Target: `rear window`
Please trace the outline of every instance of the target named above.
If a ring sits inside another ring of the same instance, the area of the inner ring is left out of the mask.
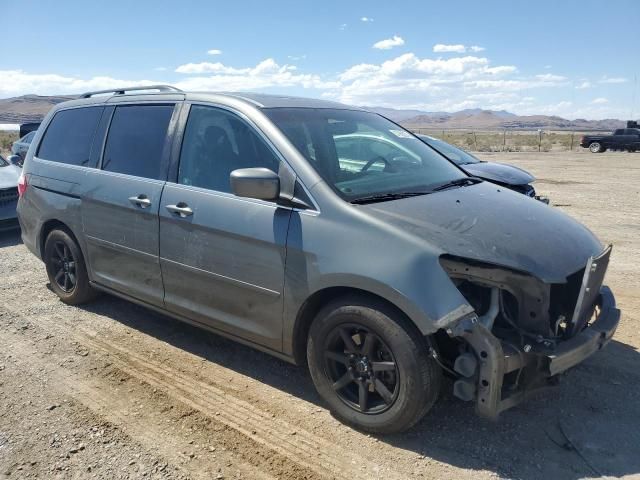
[[[174,107],[173,105],[136,105],[117,107],[113,115],[108,135],[104,153],[102,166],[103,170],[152,179],[162,179],[166,177],[166,168],[163,169],[162,156],[167,134],[168,127]]]
[[[60,111],[56,113],[52,121],[47,128],[38,150],[37,156],[42,159],[79,166],[95,166],[90,164],[90,155],[93,139],[102,111],[104,107],[87,107]]]

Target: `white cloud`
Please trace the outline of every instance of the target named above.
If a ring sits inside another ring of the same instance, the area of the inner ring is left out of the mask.
[[[490,67],[485,69],[485,73],[487,73],[496,76],[504,74],[514,73],[517,72],[517,68],[514,66],[498,66],[496,67]]]
[[[383,50],[388,50],[395,47],[404,45],[405,41],[400,37],[395,35],[391,38],[386,39],[376,42],[373,46],[373,48]]]
[[[373,22],[374,20],[373,18],[364,16],[359,19],[363,22],[367,23],[368,22]]]
[[[606,85],[598,85],[607,101],[592,97],[576,104],[565,100],[552,103],[547,100],[577,88],[587,88],[596,85],[585,78],[570,79],[550,72],[536,75],[522,74],[515,65],[493,64],[487,57],[471,54],[453,55],[437,58],[421,57],[413,53],[405,53],[378,63],[356,63],[337,73],[325,74],[306,72],[289,63],[280,64],[270,57],[254,65],[213,62],[185,63],[174,68],[174,72],[157,69],[155,79],[125,79],[100,76],[82,78],[51,73],[35,74],[16,69],[0,71],[0,98],[31,93],[46,95],[71,93],[120,87],[167,83],[178,74],[179,81],[174,83],[179,89],[200,91],[267,91],[278,89],[293,93],[332,99],[355,105],[375,105],[399,108],[413,108],[431,111],[453,111],[465,108],[481,108],[495,110],[506,110],[521,114],[550,114],[573,118],[622,118],[628,115],[627,105],[618,105],[606,91]],[[290,56],[289,61],[304,59],[305,55]],[[603,77],[601,81],[611,82],[613,78]]]
[[[465,53],[466,49],[465,45],[459,44],[451,45],[441,44],[437,44],[433,46],[433,52],[438,53],[445,53],[449,52],[458,53]]]
[[[167,70],[167,68],[165,67],[155,67],[154,70],[159,72],[163,72]]]
[[[308,57],[307,56],[306,54],[296,56],[290,55],[287,58],[290,60],[295,61],[304,60]]]
[[[629,80],[628,79],[623,77],[609,77],[605,75],[599,81],[599,83],[606,84],[616,84],[625,83]]]
[[[348,25],[346,23],[342,23],[344,24],[341,24],[339,28],[340,30],[344,30],[346,29]]]
[[[194,75],[176,83],[176,86],[185,90],[239,90],[252,90],[276,87],[296,87],[320,89],[339,88],[339,83],[334,81],[325,81],[319,75],[297,73],[297,68],[292,65],[279,65],[273,58],[268,58],[259,63],[254,67],[239,68],[227,66],[219,62],[215,63],[204,62],[196,64],[192,63],[179,66],[175,72]]]
[[[341,83],[340,88],[324,95],[350,104],[392,106],[400,108],[409,108],[417,99],[421,99],[421,108],[438,109],[443,110],[457,107],[467,100],[468,95],[484,93],[494,93],[502,90],[503,83],[510,80],[506,76],[518,71],[515,66],[503,65],[491,66],[488,59],[470,55],[441,59],[420,58],[413,53],[407,53],[378,64],[363,63],[355,65],[342,72],[338,77]],[[520,81],[509,90],[520,90],[525,86],[524,81]],[[546,83],[533,79],[537,83]]]
[[[207,54],[212,55],[221,55],[222,53],[222,51],[218,49],[211,49],[207,51]]]
[[[96,76],[86,79],[56,74],[32,74],[19,70],[5,70],[0,72],[0,97],[19,95],[30,93],[43,95],[60,94],[77,94],[87,91],[114,88],[120,88],[124,86],[138,86],[164,83],[156,80],[126,80],[103,76]]]
[[[567,100],[556,103],[548,104],[535,104],[518,108],[517,113],[524,115],[536,115],[540,114],[551,115],[556,115],[561,117],[573,119],[578,118],[596,119],[611,118],[625,118],[625,114],[628,114],[628,110],[621,108],[617,108],[608,104],[576,104]]]
[[[535,75],[535,79],[536,78],[541,81],[546,82],[563,82],[567,80],[567,78],[563,76],[547,73],[549,74],[543,74]]]
[[[467,46],[460,44],[437,44],[433,46],[433,52],[438,53],[464,53],[469,52],[478,53],[486,50],[485,48],[477,45]]]

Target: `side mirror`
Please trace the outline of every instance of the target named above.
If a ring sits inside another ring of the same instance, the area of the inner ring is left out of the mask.
[[[15,165],[21,167],[22,167],[23,160],[22,159],[19,155],[10,155],[7,160],[13,165]]]
[[[280,178],[276,173],[266,168],[246,168],[232,171],[230,175],[230,180],[232,192],[237,196],[265,200],[278,200],[280,193]]]

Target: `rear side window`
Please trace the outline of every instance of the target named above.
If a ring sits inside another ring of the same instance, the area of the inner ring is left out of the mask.
[[[163,165],[162,159],[169,123],[174,109],[174,105],[135,105],[116,107],[110,126],[104,153],[102,166],[103,170],[152,179],[164,179],[166,175],[166,169]]]
[[[38,149],[37,156],[42,159],[78,166],[95,166],[90,164],[90,155],[93,139],[102,111],[104,107],[89,107],[58,111],[48,127]]]

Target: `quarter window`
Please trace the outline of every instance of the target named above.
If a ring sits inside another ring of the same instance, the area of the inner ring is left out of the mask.
[[[164,148],[166,142],[168,126],[174,109],[174,105],[134,105],[130,106],[120,106],[115,109],[109,130],[102,163],[103,170],[152,179],[161,179],[166,178],[166,167],[162,160]]]
[[[80,166],[95,166],[90,164],[90,155],[93,139],[103,108],[99,107],[88,107],[58,111],[49,125],[41,142],[37,154],[39,158],[62,163]]]
[[[222,109],[198,105],[192,105],[183,140],[178,177],[178,183],[200,187],[222,192],[231,192],[230,181],[230,173],[236,169],[255,167],[264,167],[278,172],[279,161],[276,155],[251,126],[235,115]]]

